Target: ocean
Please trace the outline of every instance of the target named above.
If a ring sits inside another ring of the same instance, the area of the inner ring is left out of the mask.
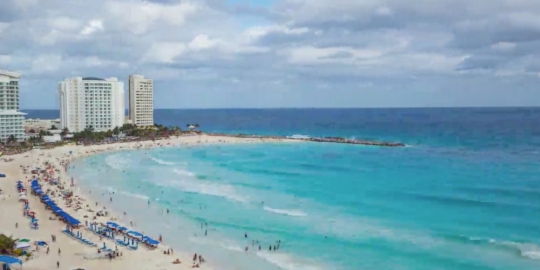
[[[159,124],[184,126],[189,123],[198,123],[203,131],[301,136],[341,136],[350,138],[394,141],[406,143],[408,147],[392,148],[323,143],[271,143],[203,146],[117,152],[98,155],[76,161],[71,172],[79,185],[101,203],[119,212],[128,212],[124,222],[134,221],[140,229],[151,235],[163,234],[164,242],[176,248],[202,254],[217,269],[295,270],[344,269],[540,269],[540,108],[457,108],[453,109],[306,109],[156,110],[155,119]],[[28,117],[52,118],[55,112],[29,111]],[[279,250],[268,250],[278,242]]]

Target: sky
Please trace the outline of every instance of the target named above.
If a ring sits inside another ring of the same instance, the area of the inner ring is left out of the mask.
[[[449,107],[494,106],[540,106],[540,0],[232,0],[69,0],[2,0],[0,11],[0,69],[20,72],[23,77],[21,84],[21,109],[54,109],[59,107],[57,88],[58,82],[71,76],[116,77],[127,83],[128,74],[139,74],[154,79],[155,108],[248,108],[311,107]]]

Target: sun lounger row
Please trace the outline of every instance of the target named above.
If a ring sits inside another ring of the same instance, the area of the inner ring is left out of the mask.
[[[82,234],[79,235],[79,233],[75,234],[72,231],[68,230],[64,230],[61,232],[85,244],[89,246],[97,247],[97,244],[94,243],[90,241],[83,238],[82,239]]]

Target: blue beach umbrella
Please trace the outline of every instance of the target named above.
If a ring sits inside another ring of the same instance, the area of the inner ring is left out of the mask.
[[[22,261],[21,260],[14,257],[9,256],[5,255],[0,255],[0,262],[2,262],[8,265],[13,264],[18,264],[22,265]]]

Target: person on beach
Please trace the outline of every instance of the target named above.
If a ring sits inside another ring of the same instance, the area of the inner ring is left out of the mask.
[[[61,253],[61,251],[59,247],[58,249],[58,255],[62,254]]]
[[[57,260],[57,268],[59,268],[60,264],[59,260],[58,262]]]

